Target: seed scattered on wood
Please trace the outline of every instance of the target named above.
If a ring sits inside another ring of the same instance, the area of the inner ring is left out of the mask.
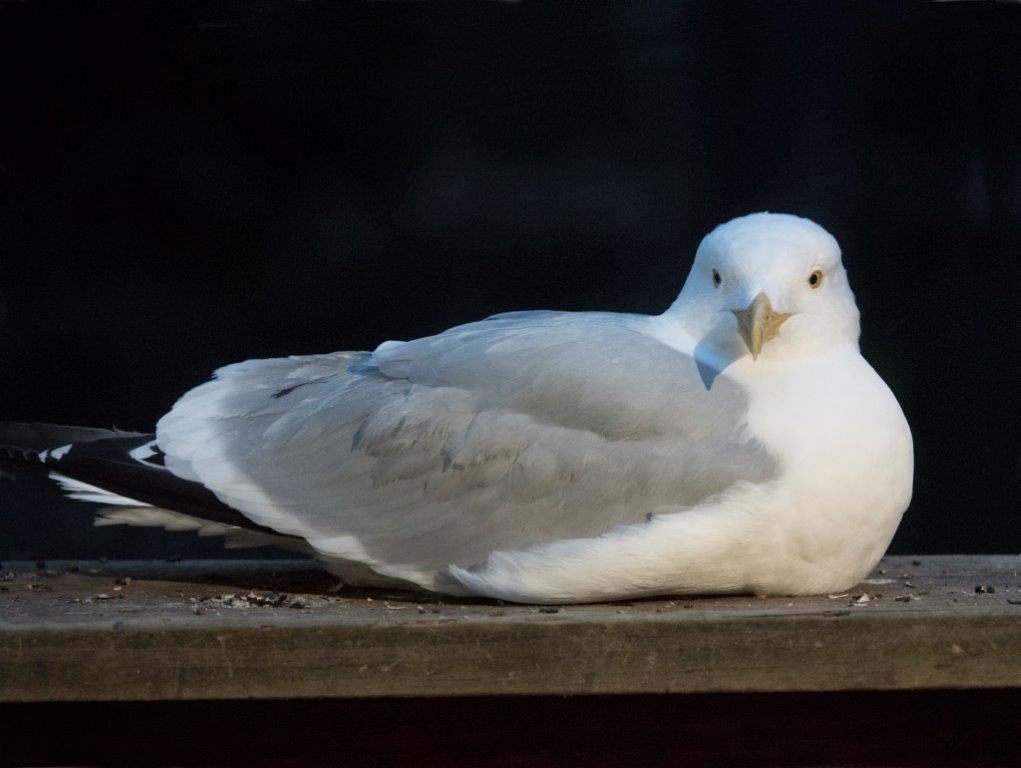
[[[991,585],[975,585],[975,593],[984,594],[991,594],[995,593],[995,588]]]

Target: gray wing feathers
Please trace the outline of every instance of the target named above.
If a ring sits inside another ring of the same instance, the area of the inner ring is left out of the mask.
[[[424,584],[449,564],[475,565],[494,550],[521,549],[564,538],[595,537],[619,525],[640,522],[659,509],[692,506],[739,481],[764,480],[775,470],[769,456],[741,435],[746,404],[739,388],[721,376],[709,392],[703,386],[693,359],[641,333],[641,317],[542,312],[501,315],[412,342],[388,342],[374,353],[356,352],[246,362],[220,369],[215,380],[188,392],[158,424],[157,439],[172,472],[204,483],[224,501],[262,525],[307,538],[318,548]]]

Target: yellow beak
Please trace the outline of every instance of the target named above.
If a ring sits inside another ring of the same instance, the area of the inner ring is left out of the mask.
[[[790,313],[778,313],[773,310],[770,300],[764,292],[760,292],[746,309],[740,310],[731,310],[737,318],[739,331],[753,357],[756,361],[764,343],[778,336],[780,325],[790,317]]]

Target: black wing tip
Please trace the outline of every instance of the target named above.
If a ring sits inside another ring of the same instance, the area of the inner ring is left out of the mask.
[[[177,477],[165,468],[162,451],[153,445],[151,453],[143,458],[133,453],[134,449],[154,440],[155,434],[27,422],[0,422],[0,460],[8,459],[56,471],[69,478],[93,485],[107,492],[145,504],[185,514],[212,522],[278,535],[285,535],[255,523],[221,501],[209,490],[199,483]]]
[[[28,455],[33,458],[43,451],[70,444],[94,442],[98,440],[117,438],[154,438],[152,434],[119,430],[115,428],[109,429],[62,425],[39,422],[0,421],[0,452],[6,453],[10,458],[22,458]]]

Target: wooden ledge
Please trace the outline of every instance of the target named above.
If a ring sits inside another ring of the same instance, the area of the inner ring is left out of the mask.
[[[550,608],[452,600],[404,593],[331,591],[336,581],[309,561],[58,562],[2,564],[0,587],[0,701],[149,700],[463,695],[882,690],[1021,687],[1021,556],[900,556],[886,558],[871,578],[847,595],[804,598],[686,598]]]

